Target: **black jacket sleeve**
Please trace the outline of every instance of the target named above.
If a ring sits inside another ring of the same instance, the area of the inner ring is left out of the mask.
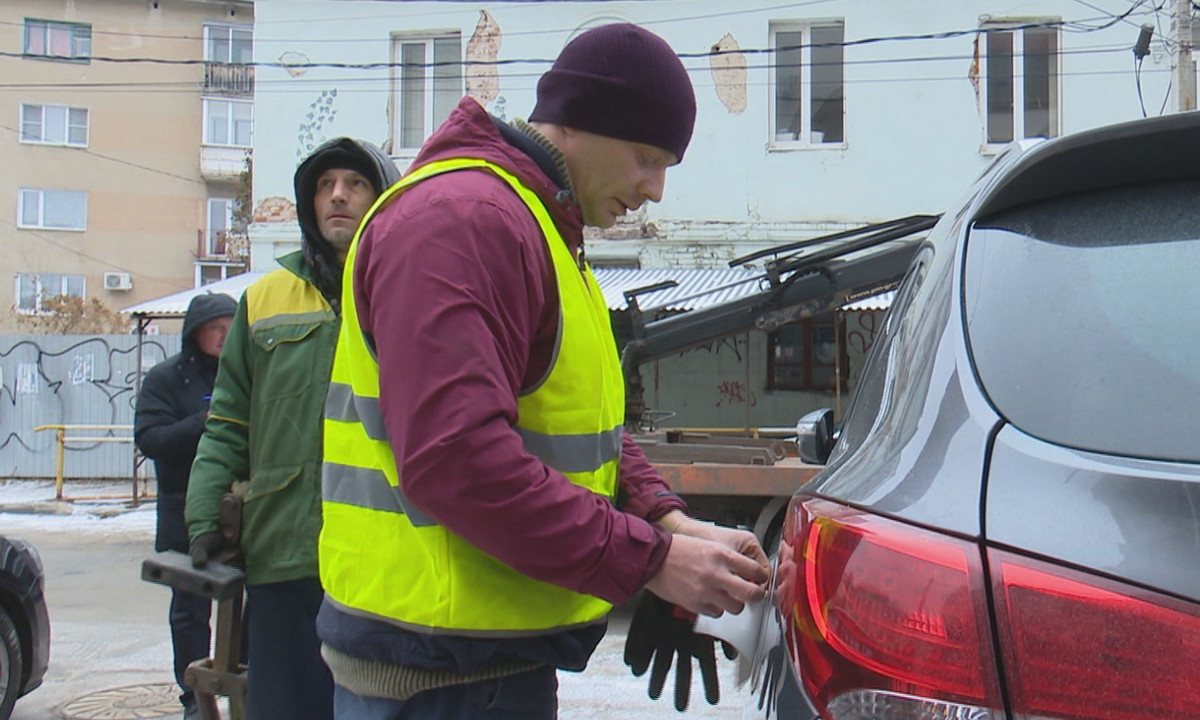
[[[172,391],[162,374],[152,373],[147,376],[137,400],[134,432],[135,442],[142,453],[153,460],[193,457],[202,432],[207,412],[203,410],[182,415],[178,401],[180,396]]]

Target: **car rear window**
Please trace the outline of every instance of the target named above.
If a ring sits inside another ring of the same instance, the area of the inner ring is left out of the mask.
[[[983,388],[1001,414],[1019,429],[1049,442],[1122,456],[1200,462],[1200,445],[1195,432],[1200,411],[1200,181],[1188,180],[1126,187],[1044,201],[1010,210],[977,222],[969,232],[964,282],[964,309],[970,353]]]

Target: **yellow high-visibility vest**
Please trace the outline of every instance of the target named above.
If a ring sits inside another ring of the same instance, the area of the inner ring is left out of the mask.
[[[349,612],[421,632],[450,632],[482,637],[517,636],[559,630],[595,622],[612,608],[608,602],[523,576],[421,513],[406,500],[379,407],[379,367],[359,325],[352,288],[358,236],[348,251],[343,284],[343,315],[324,420],[323,523],[319,544],[320,578],[329,599]],[[544,234],[556,275],[562,322],[553,364],[541,384],[518,398],[519,421],[514,429],[522,438],[526,450],[565,475],[572,482],[612,501],[616,494],[623,432],[624,386],[607,307],[590,269],[580,270],[539,197],[503,168],[482,160],[465,158],[435,162],[417,169],[387,190],[367,214],[368,219],[414,184],[439,173],[472,169],[492,172],[510,186],[530,210]]]

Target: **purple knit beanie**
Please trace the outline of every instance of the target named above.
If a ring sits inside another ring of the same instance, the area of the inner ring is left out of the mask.
[[[603,136],[646,144],[669,151],[681,160],[692,136],[696,112],[695,96],[687,71],[671,47],[660,37],[635,25],[622,23],[601,26],[582,33],[566,45],[550,69],[540,79],[537,86],[537,101],[528,121],[561,125]]]

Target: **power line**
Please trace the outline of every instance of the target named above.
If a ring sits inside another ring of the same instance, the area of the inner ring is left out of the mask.
[[[170,288],[177,287],[177,284],[144,273],[138,272],[128,267],[112,262],[110,258],[102,258],[92,255],[46,236],[32,229],[21,227],[4,218],[0,219],[6,226],[26,235],[37,239],[51,246],[83,259],[89,260],[99,265],[108,267],[118,271],[128,272],[164,287]],[[26,259],[24,265],[29,266],[34,265]]]
[[[94,157],[115,163],[185,181],[190,183],[203,185],[207,184],[202,180],[182,176],[166,171],[98,153],[87,148],[67,147],[65,149],[85,154]],[[19,136],[20,131],[16,129],[0,123],[0,129],[6,130]]]
[[[361,38],[306,38],[291,36],[275,38],[262,36],[259,29],[271,25],[278,26],[299,24],[310,25],[312,20],[263,20],[255,18],[253,24],[218,20],[204,20],[203,23],[228,27],[254,28],[255,42],[274,43],[282,42],[311,44],[334,43],[341,44],[362,42]],[[701,20],[789,10],[831,3],[838,0],[808,0],[746,10],[742,9],[713,13],[675,17],[643,23],[647,26],[654,26]],[[323,18],[322,24],[368,21],[400,20],[411,21],[417,19],[460,15],[464,11],[457,9],[416,13],[409,11],[395,14],[345,15]],[[203,35],[167,35],[92,29],[92,35],[189,41],[202,41],[206,39]],[[552,29],[506,32],[505,37],[522,37],[556,35],[571,32],[574,28],[556,28]],[[23,27],[24,23],[0,20],[0,25]],[[379,0],[386,3],[394,0]]]
[[[51,90],[67,90],[77,93],[107,92],[118,88],[130,93],[153,94],[201,93],[200,83],[193,81],[172,82],[152,81],[148,82],[120,82],[98,83],[75,82],[61,83],[0,83],[0,91]],[[798,63],[804,67],[820,67],[834,65],[849,67],[864,67],[905,64],[967,62],[974,59],[974,54],[956,54],[851,60],[836,62],[814,62]],[[288,90],[306,93],[310,87],[326,87],[330,81],[327,77],[305,78],[256,79],[256,86],[278,92]],[[1106,44],[1059,50],[1056,55],[1062,57],[1104,55],[1129,52],[1130,46]],[[390,76],[344,77],[336,80],[343,89],[346,84],[379,84],[381,89],[389,90],[394,78]],[[504,76],[506,82],[529,80],[531,88],[541,73],[511,73]],[[749,63],[745,66],[748,71],[769,71],[779,67],[775,62]],[[686,70],[698,79],[708,74],[708,67],[693,67]],[[1064,78],[1089,73],[1089,71],[1065,71],[1057,73]],[[842,81],[849,86],[865,80],[861,78],[849,77]],[[918,80],[915,76],[897,79],[897,81]],[[961,75],[955,74],[944,79],[959,79]],[[703,82],[694,80],[699,87]]]
[[[801,2],[794,2],[765,7],[746,9],[741,8],[724,12],[674,17],[641,23],[645,27],[650,27],[681,22],[790,10],[836,2],[838,0],[808,0]],[[378,22],[385,20],[409,20],[462,15],[463,11],[459,9],[417,13],[410,11],[395,14],[343,15],[321,18],[322,24],[335,23],[354,23],[364,21]],[[312,25],[312,19],[260,20],[256,17],[255,22],[256,27],[292,25]],[[506,33],[506,36],[557,35],[572,32],[576,28],[558,28],[538,31],[520,31],[513,33]],[[306,41],[289,37],[278,41]],[[373,2],[386,2],[394,4],[391,0],[369,0]],[[324,3],[324,0],[314,0],[314,3]],[[328,42],[346,42],[339,40],[328,40]]]
[[[1030,29],[1047,29],[1060,28],[1064,31],[1083,34],[1101,31],[1127,19],[1146,0],[1136,0],[1130,9],[1119,15],[1107,15],[1102,18],[1016,23],[998,23],[988,26],[930,33],[869,37],[838,42],[814,43],[807,45],[812,48],[853,47],[883,43],[940,40]],[[294,63],[257,61],[246,63],[222,63],[236,67],[271,68],[288,70],[331,69],[377,70],[404,67],[419,67],[428,68],[453,66],[472,67],[491,67],[521,64],[551,65],[555,58],[512,58],[492,60],[460,60],[423,63],[393,62],[348,63],[342,62],[314,62]],[[201,59],[180,59],[137,57],[123,57],[89,56],[88,61],[118,64],[148,64],[178,66],[210,65],[212,61]],[[747,48],[726,51],[714,50],[692,53],[677,53],[681,59],[701,59],[736,53],[749,54],[773,54],[802,47],[789,45],[775,48]],[[24,53],[0,51],[0,57],[22,59],[30,56]],[[1099,25],[1086,25],[1097,20],[1104,21]]]
[[[150,33],[130,32],[99,30],[92,27],[92,36],[98,36],[129,37],[143,39],[149,38],[153,39],[176,40],[192,42],[205,40],[205,36],[179,35],[166,35]],[[24,22],[7,21],[0,20],[0,26],[6,26],[22,28],[26,26]],[[205,21],[205,24],[220,24],[225,27],[239,24],[214,21]],[[245,27],[252,27],[251,23],[239,23]]]

